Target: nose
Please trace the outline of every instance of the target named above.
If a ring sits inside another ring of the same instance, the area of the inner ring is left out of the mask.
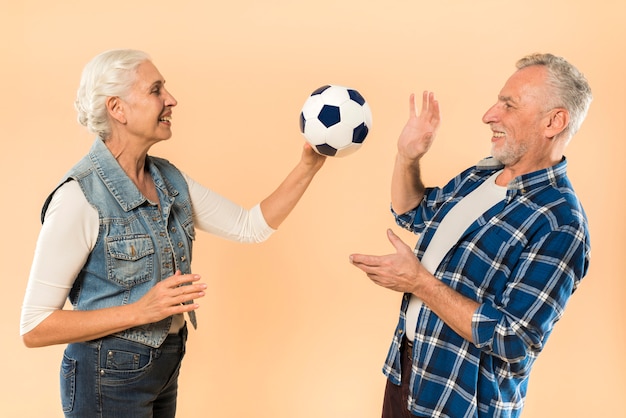
[[[497,108],[497,104],[495,104],[489,108],[483,116],[482,119],[483,123],[488,124],[489,124],[496,121],[497,117],[497,113],[496,108]]]
[[[177,105],[177,101],[169,91],[165,90],[166,97],[165,98],[165,102],[166,106],[173,107]]]

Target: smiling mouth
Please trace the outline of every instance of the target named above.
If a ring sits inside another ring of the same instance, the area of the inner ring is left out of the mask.
[[[159,118],[159,122],[164,122],[171,123],[172,117],[170,116],[167,116]]]

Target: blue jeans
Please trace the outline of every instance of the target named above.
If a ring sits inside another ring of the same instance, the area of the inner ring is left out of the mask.
[[[175,417],[179,370],[184,355],[187,336],[187,330],[185,326],[179,334],[170,334],[158,350],[138,343],[111,336],[88,342],[69,344],[66,348],[61,366],[61,399],[65,417],[96,418],[170,418]]]

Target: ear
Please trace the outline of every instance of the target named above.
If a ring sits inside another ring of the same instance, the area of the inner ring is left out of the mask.
[[[126,116],[125,116],[123,103],[119,97],[113,96],[111,97],[107,97],[105,103],[108,113],[112,119],[122,124],[126,124]]]
[[[566,109],[562,108],[556,108],[551,110],[548,116],[546,127],[546,137],[551,139],[555,137],[565,130],[569,124],[570,118],[569,113]]]

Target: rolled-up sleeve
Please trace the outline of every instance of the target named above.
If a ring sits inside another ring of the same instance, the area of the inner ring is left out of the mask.
[[[515,266],[504,293],[495,300],[484,303],[475,311],[472,320],[472,336],[476,346],[510,363],[519,362],[531,353],[536,354],[541,351],[556,322],[562,317],[566,305],[587,270],[589,258],[589,248],[582,226],[578,225],[565,225],[548,234],[522,254],[519,263]]]

